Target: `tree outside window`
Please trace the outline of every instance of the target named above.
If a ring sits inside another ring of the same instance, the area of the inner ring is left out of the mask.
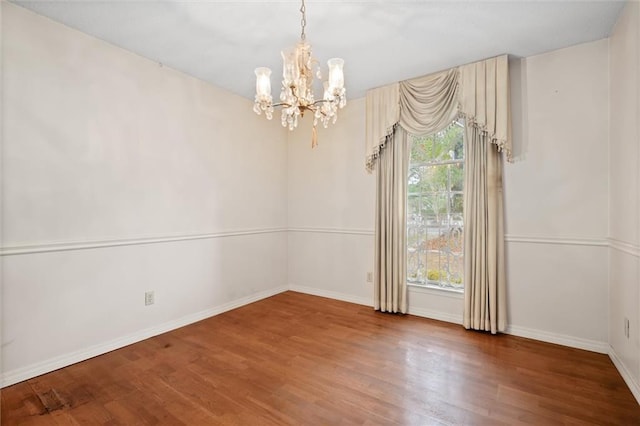
[[[464,124],[457,119],[446,130],[424,137],[415,137],[412,146],[408,179],[407,214],[407,274],[408,284],[463,291],[463,194],[464,172]]]

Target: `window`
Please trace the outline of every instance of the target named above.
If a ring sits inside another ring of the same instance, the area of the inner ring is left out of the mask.
[[[458,119],[445,130],[426,137],[414,137],[409,165],[407,203],[407,274],[408,284],[421,286],[463,291],[463,236],[464,124]]]

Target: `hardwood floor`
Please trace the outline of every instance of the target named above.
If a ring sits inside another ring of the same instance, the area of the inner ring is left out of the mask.
[[[553,425],[557,424],[640,425],[640,407],[607,356],[506,335],[493,336],[465,330],[460,326],[414,317],[375,313],[371,308],[292,292],[287,292],[1,390],[2,424],[52,425],[65,424],[276,425],[400,424],[405,425]]]

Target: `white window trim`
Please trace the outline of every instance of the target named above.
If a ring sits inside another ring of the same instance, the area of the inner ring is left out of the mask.
[[[408,289],[412,292],[443,296],[459,299],[463,298],[464,294],[464,290],[462,289],[447,288],[433,285],[422,285],[407,283]]]

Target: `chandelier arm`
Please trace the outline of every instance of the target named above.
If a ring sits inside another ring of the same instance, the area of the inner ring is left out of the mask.
[[[312,104],[311,105],[314,109],[314,113],[317,108],[315,107],[320,104],[329,103],[335,103],[335,101],[333,100],[327,100],[321,99],[323,100],[318,100],[316,101]],[[329,116],[321,109],[320,110],[320,114],[325,117]]]

